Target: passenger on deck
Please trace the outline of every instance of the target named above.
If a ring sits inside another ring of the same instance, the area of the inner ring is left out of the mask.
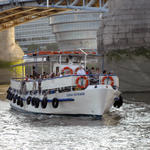
[[[89,75],[90,79],[90,84],[93,85],[97,84],[98,82],[99,76],[96,75],[96,71],[94,67],[92,67],[91,70],[90,77]]]
[[[99,68],[96,68],[96,74],[95,78],[98,80],[99,80],[100,70]]]
[[[98,68],[96,68],[96,74],[100,74],[100,69]]]
[[[103,75],[107,75],[107,71],[105,70],[103,70]]]
[[[111,71],[107,74],[111,76],[114,74],[113,71]]]
[[[86,74],[88,75],[92,74],[90,69],[87,67],[86,68]]]
[[[47,80],[49,78],[49,74],[47,72],[46,77]]]
[[[43,72],[43,75],[46,76],[46,72]]]
[[[28,81],[29,77],[30,76],[26,75],[25,80],[26,81]]]
[[[28,81],[32,81],[33,80],[33,76],[31,74],[30,77],[29,76]]]
[[[64,76],[64,72],[61,72],[60,77]]]
[[[57,72],[56,75],[56,77],[60,77],[60,72]]]
[[[92,67],[91,70],[92,75],[96,74],[95,73],[95,69],[96,68]]]
[[[36,69],[34,65],[33,68],[33,78],[38,77],[38,72],[37,74]]]
[[[53,71],[50,76],[50,78],[52,78],[56,77],[55,73]]]
[[[77,71],[77,75],[86,75],[86,73],[82,66],[79,66],[79,70]]]

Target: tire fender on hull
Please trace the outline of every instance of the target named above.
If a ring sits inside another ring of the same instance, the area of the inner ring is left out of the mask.
[[[119,108],[123,105],[123,98],[120,94],[119,98],[115,98],[114,107]]]
[[[38,98],[36,98],[34,104],[35,102],[35,108],[38,108],[40,103],[40,99]]]
[[[56,98],[55,97],[52,101],[52,104],[53,108],[57,108],[59,104],[59,100]]]
[[[48,102],[46,97],[44,98],[43,99],[41,103],[41,106],[43,109],[47,107],[47,102]]]
[[[27,105],[29,105],[31,103],[32,99],[32,98],[33,97],[29,96],[26,101]]]

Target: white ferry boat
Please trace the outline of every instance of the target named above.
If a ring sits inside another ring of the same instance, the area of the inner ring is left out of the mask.
[[[34,113],[51,114],[62,115],[84,115],[101,116],[108,111],[113,105],[119,108],[122,104],[123,100],[121,94],[119,90],[119,78],[115,75],[92,74],[86,73],[86,74],[79,70],[84,68],[85,70],[87,63],[87,59],[94,59],[99,56],[94,53],[88,53],[83,51],[79,52],[77,51],[75,52],[40,52],[35,56],[31,54],[28,54],[28,62],[26,58],[24,63],[18,65],[14,65],[13,67],[22,66],[22,72],[30,67],[31,73],[33,76],[25,78],[25,72],[22,78],[12,78],[11,81],[10,86],[7,92],[7,99],[10,100],[10,106],[14,109],[21,111],[29,112]],[[51,72],[51,77],[48,75],[42,75],[37,73],[38,71],[37,66],[41,65],[41,73],[45,73],[43,68],[47,65],[47,69]],[[59,74],[56,77],[55,74]],[[58,73],[62,73],[61,75]]]

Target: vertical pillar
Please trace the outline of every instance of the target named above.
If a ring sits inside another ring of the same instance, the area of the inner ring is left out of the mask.
[[[0,58],[0,60],[7,61],[16,61],[17,59],[21,59],[23,57],[24,53],[20,47],[15,43],[15,32],[14,27],[11,28],[4,31],[0,32],[0,55],[1,53]]]

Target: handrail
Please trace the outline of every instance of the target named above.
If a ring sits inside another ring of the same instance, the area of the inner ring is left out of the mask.
[[[57,77],[51,78],[42,79],[42,81],[48,80],[52,80],[60,78],[64,78],[74,76],[78,76],[76,77],[81,76],[93,77],[100,76],[117,76],[115,74],[111,75],[106,74],[108,75],[100,74],[90,74],[86,75],[65,75],[61,77]],[[12,80],[24,80],[27,78],[12,78]],[[38,79],[33,79],[29,81],[26,82],[34,82],[40,80]],[[40,77],[40,79],[41,79],[41,78]]]

